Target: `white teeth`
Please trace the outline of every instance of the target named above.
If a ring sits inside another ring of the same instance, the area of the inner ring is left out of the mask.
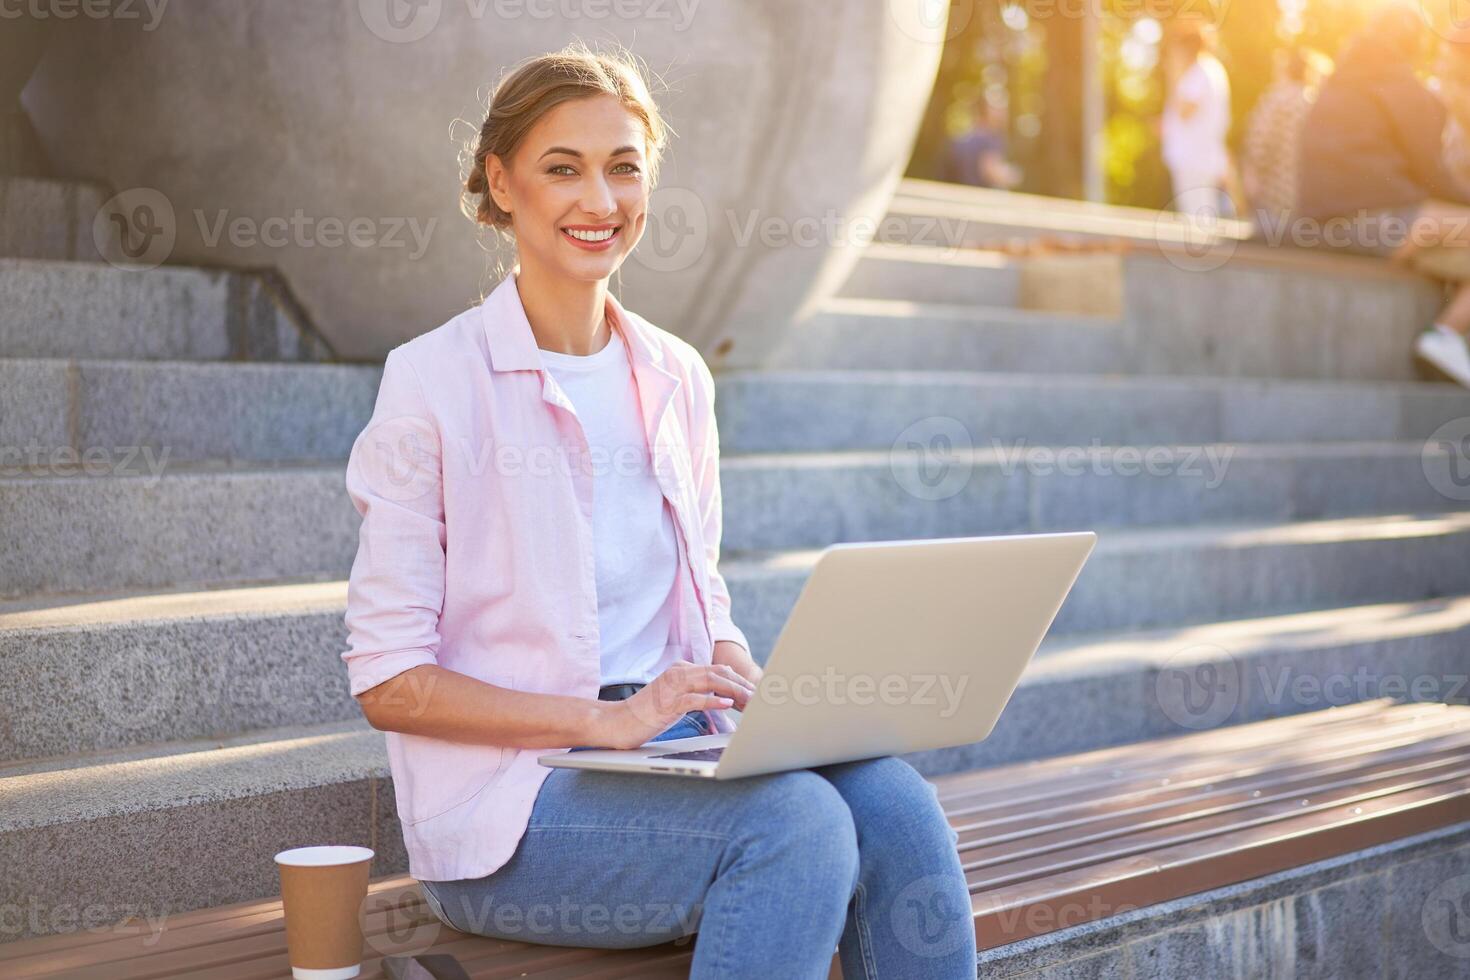
[[[567,234],[580,240],[591,242],[598,242],[605,241],[610,238],[616,233],[616,229],[609,229],[602,231],[594,232],[569,229],[564,229]]]

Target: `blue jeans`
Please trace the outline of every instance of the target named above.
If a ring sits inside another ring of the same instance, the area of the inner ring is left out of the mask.
[[[935,787],[903,759],[884,757],[730,780],[553,769],[539,791],[526,832],[508,863],[484,878],[421,882],[428,905],[444,923],[461,932],[530,943],[605,948],[634,948],[665,943],[698,933],[690,975],[695,980],[741,977],[826,980],[836,945],[845,980],[975,980],[977,957],[971,903],[957,850],[958,835],[945,818]],[[691,712],[653,740],[708,734],[702,714]]]

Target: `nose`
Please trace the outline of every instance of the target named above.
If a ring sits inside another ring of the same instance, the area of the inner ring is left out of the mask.
[[[600,173],[592,176],[586,183],[586,188],[578,204],[584,212],[597,218],[604,218],[616,211],[616,199],[605,177]]]

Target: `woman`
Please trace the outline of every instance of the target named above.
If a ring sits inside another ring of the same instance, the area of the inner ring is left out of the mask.
[[[373,726],[385,731],[409,865],[437,916],[458,930],[540,944],[636,948],[697,934],[692,977],[826,977],[836,945],[846,977],[975,977],[976,955],[970,902],[951,829],[931,784],[894,756],[723,782],[544,768],[536,756],[586,746],[627,748],[657,740],[733,730],[722,709],[745,707],[763,673],[731,618],[729,594],[717,567],[722,522],[712,375],[694,347],[624,309],[606,287],[643,232],[666,129],[637,69],[625,56],[594,54],[579,46],[525,62],[499,83],[474,146],[466,188],[477,220],[514,238],[518,265],[482,304],[389,352],[373,417],[351,451],[346,486],[363,519],[347,609],[349,686]]]

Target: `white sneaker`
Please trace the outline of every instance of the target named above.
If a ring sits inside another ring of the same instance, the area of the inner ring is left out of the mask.
[[[1449,328],[1435,326],[1421,333],[1415,340],[1415,351],[1418,356],[1443,372],[1461,385],[1470,388],[1470,349],[1464,336]]]

